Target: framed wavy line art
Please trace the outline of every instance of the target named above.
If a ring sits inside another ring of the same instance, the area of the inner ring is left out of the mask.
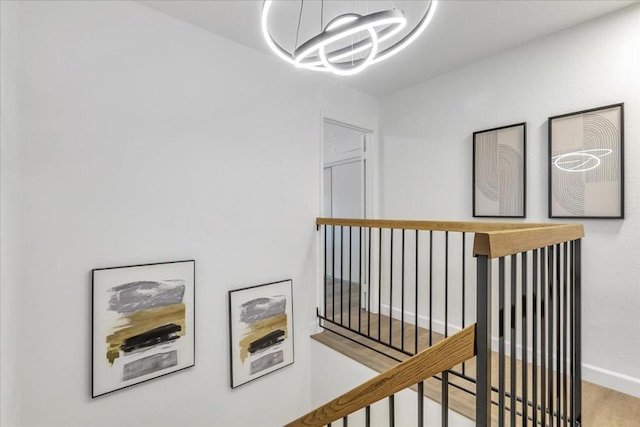
[[[230,332],[231,388],[235,388],[292,364],[294,360],[293,327],[292,279],[239,289],[229,291],[229,324]]]
[[[624,218],[624,104],[620,103],[582,111],[550,117],[548,121],[549,156],[548,161],[549,174],[548,189],[549,198],[548,205],[550,218]]]
[[[503,217],[524,218],[526,214],[526,122],[475,132],[473,134],[473,217]]]
[[[195,366],[195,260],[180,261],[95,269],[92,273],[92,396],[93,398]]]

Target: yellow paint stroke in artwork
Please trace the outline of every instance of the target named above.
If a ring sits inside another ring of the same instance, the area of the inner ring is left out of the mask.
[[[122,325],[113,329],[113,333],[106,337],[107,349],[106,357],[111,365],[120,355],[120,348],[124,341],[129,338],[158,327],[169,324],[175,324],[180,326],[181,330],[177,335],[184,336],[186,331],[185,316],[186,307],[184,303],[176,304],[139,311],[125,315],[120,317],[119,320]]]
[[[283,330],[285,334],[283,339],[287,339],[288,335],[287,324],[287,316],[285,312],[271,317],[260,320],[250,325],[250,329],[239,342],[240,348],[240,358],[243,363],[248,356],[249,345],[253,342],[261,338],[278,329]]]

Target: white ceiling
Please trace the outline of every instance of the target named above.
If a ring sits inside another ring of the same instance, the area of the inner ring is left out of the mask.
[[[438,75],[578,24],[639,2],[638,0],[441,0],[433,20],[421,37],[409,47],[389,60],[373,65],[362,73],[352,76],[331,76],[345,84],[376,96],[382,96],[414,85]],[[139,0],[145,5],[196,25],[226,38],[267,53],[272,54],[262,37],[260,29],[261,0]],[[394,5],[409,14],[421,1],[388,1],[389,6]],[[341,1],[340,5],[357,3],[357,7],[367,8],[367,1]],[[296,13],[301,2],[288,0],[288,5],[297,6],[293,9]],[[311,6],[315,0],[306,0],[305,9]],[[329,8],[332,0],[325,0],[325,7]],[[373,0],[368,3],[380,4],[382,0]],[[282,67],[292,67],[283,61]],[[299,70],[310,74],[314,71]]]

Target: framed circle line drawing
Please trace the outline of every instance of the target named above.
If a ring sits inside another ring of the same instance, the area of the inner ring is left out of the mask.
[[[582,111],[550,117],[548,122],[549,158],[548,199],[549,218],[603,218],[624,219],[624,104],[620,103]]]
[[[473,217],[501,217],[522,218],[526,217],[526,122],[475,132],[473,134]]]

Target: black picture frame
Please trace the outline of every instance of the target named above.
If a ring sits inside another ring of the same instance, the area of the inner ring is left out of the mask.
[[[91,397],[95,398],[124,389],[195,366],[195,260],[172,261],[92,269],[91,360]]]
[[[479,131],[473,133],[473,159],[472,174],[473,180],[472,193],[473,217],[526,218],[526,122],[523,122]]]
[[[294,363],[293,298],[293,281],[288,279],[228,291],[229,314],[230,387],[234,389]]]
[[[624,219],[624,102],[550,117],[548,123],[548,218]]]

